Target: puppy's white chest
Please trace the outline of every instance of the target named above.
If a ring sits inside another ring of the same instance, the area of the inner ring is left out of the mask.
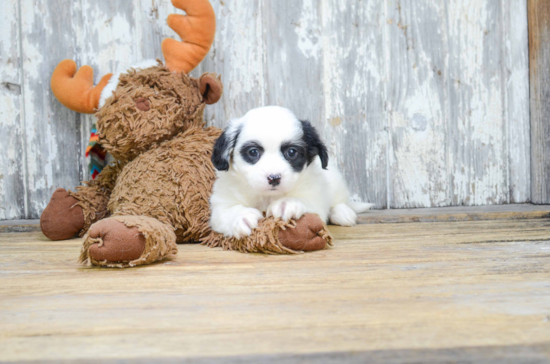
[[[264,213],[266,213],[270,205],[274,202],[285,197],[283,194],[282,196],[272,197],[263,197],[259,198],[256,202],[256,206],[253,206],[257,209]]]

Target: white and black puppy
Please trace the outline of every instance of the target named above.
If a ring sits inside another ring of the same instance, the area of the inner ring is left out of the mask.
[[[280,107],[270,106],[251,110],[241,118],[232,120],[215,144],[212,157],[213,164],[218,171],[211,198],[211,226],[213,230],[226,236],[239,238],[249,235],[264,215],[278,217],[286,220],[299,218],[306,213],[316,213],[324,220],[338,225],[351,226],[356,224],[357,213],[367,211],[373,205],[359,202],[350,202],[348,188],[342,176],[334,164],[329,162],[327,149],[314,128],[309,122],[298,120],[290,110]]]

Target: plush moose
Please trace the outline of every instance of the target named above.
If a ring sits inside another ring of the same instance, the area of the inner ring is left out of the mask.
[[[161,46],[167,64],[158,61],[148,62],[117,75],[106,74],[94,88],[92,67],[84,66],[78,70],[74,61],[63,60],[52,73],[51,85],[54,95],[66,107],[81,113],[95,113],[100,143],[117,161],[101,171],[95,180],[85,182],[73,192],[62,189],[56,190],[41,217],[41,227],[44,234],[52,240],[68,239],[77,234],[85,235],[80,261],[90,265],[114,267],[127,267],[151,263],[177,255],[176,243],[201,242],[209,246],[246,252],[283,253],[322,249],[331,244],[331,238],[323,221],[316,215],[306,215],[297,221],[287,222],[271,218],[264,218],[250,236],[241,239],[229,238],[212,232],[209,226],[209,199],[216,174],[210,158],[215,140],[220,136],[222,130],[205,126],[203,119],[205,104],[213,104],[219,100],[223,89],[219,76],[207,72],[196,80],[187,74],[200,63],[210,49],[215,33],[215,14],[208,0],[171,0],[174,6],[185,11],[186,15],[169,15],[167,24],[181,37],[182,42],[165,38]]]

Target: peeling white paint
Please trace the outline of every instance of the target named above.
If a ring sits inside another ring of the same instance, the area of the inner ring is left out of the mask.
[[[265,48],[262,38],[263,26],[262,15],[259,1],[252,2],[246,7],[242,7],[242,3],[237,0],[229,0],[222,3],[218,2],[213,3],[218,19],[217,32],[213,49],[202,63],[200,67],[200,72],[217,72],[221,74],[224,85],[224,93],[222,97],[222,101],[206,109],[206,118],[210,125],[224,127],[231,118],[240,117],[250,109],[265,105],[265,78],[264,74]]]
[[[394,131],[393,158],[391,162],[395,185],[393,185],[394,196],[392,203],[403,204],[408,207],[423,206],[444,206],[448,204],[447,195],[447,185],[445,181],[447,176],[444,155],[442,151],[445,147],[445,134],[438,128],[444,124],[442,109],[437,90],[433,86],[431,77],[413,88],[400,107],[401,112],[395,111],[390,115],[391,121],[390,128]]]
[[[225,91],[220,103],[206,108],[207,123],[223,127],[230,118],[242,115],[251,108],[267,104],[279,104],[293,108],[298,115],[316,124],[350,183],[353,198],[374,201],[380,209],[389,205],[396,208],[524,202],[530,199],[530,144],[526,0],[433,2],[428,0],[409,2],[382,0],[299,0],[291,2],[212,0],[218,20],[216,39],[211,51],[193,75],[205,72],[220,72]],[[55,187],[74,188],[86,174],[84,152],[93,116],[75,116],[54,101],[48,87],[50,74],[58,61],[66,57],[94,67],[96,80],[106,73],[152,58],[162,58],[160,43],[164,37],[178,37],[166,24],[166,15],[176,11],[169,1],[135,0],[125,3],[102,0],[63,1],[33,0],[7,0],[0,3],[0,81],[15,85],[12,90],[0,87],[0,133],[10,135],[7,151],[0,158],[0,219],[38,216]],[[16,14],[20,3],[22,15],[20,23]],[[19,47],[24,53],[19,67]],[[19,43],[19,27],[24,35]],[[67,20],[59,24],[59,16]]]
[[[316,6],[319,2],[312,0],[303,0],[302,7],[302,13],[298,22],[294,24],[296,33],[298,36],[298,41],[297,46],[304,55],[309,58],[309,57],[318,58],[319,56],[321,42],[320,35],[319,26],[315,15],[317,11]]]
[[[25,165],[21,155],[24,135],[21,126],[21,119],[22,115],[21,106],[21,76],[19,67],[20,57],[19,14],[17,2],[1,2],[0,7],[0,134],[2,138],[0,158],[0,220],[19,218],[24,218],[26,214],[24,197],[26,186]]]
[[[507,30],[505,54],[504,72],[509,75],[504,94],[505,98],[505,119],[507,123],[507,149],[509,172],[508,176],[510,190],[509,203],[515,203],[532,200],[531,191],[531,147],[529,93],[529,67],[528,40],[527,9],[523,1],[505,1],[502,11],[502,27]]]

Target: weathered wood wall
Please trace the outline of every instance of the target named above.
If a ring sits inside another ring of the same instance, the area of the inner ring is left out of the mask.
[[[195,72],[210,71],[221,73],[226,90],[221,102],[207,110],[208,123],[223,127],[230,118],[241,115],[251,108],[272,103],[292,108],[300,118],[310,119],[320,130],[349,180],[354,196],[373,202],[380,208],[392,208],[513,203],[531,200],[527,11],[527,0],[222,0],[211,0],[217,13],[218,27],[214,48]],[[0,219],[37,218],[56,187],[74,188],[87,174],[83,154],[93,117],[74,114],[56,102],[48,87],[50,74],[58,62],[66,57],[94,67],[98,76],[146,59],[160,57],[160,41],[175,34],[165,25],[165,17],[174,10],[168,0],[113,1],[109,0],[3,0],[0,6],[0,128],[2,151],[0,155]]]
[[[536,203],[550,203],[550,87],[550,2],[543,0],[528,0],[529,34],[530,76],[531,108],[531,137],[532,145],[531,149],[532,167],[531,175],[532,181],[532,201]]]

